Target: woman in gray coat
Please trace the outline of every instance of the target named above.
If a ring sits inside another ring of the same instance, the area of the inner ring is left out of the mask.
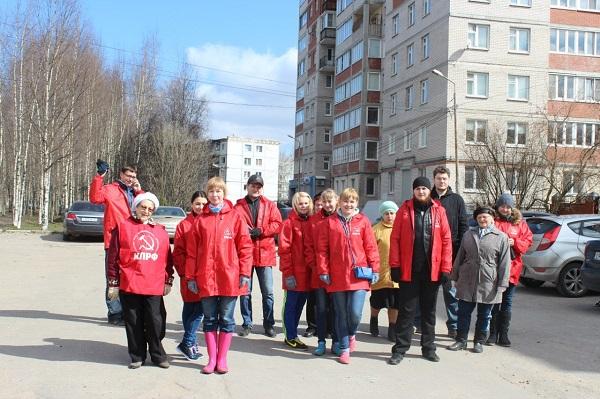
[[[448,349],[455,351],[467,348],[467,339],[473,310],[477,307],[477,318],[475,331],[473,352],[481,353],[488,334],[491,315],[493,305],[502,301],[502,294],[509,285],[510,269],[510,258],[508,237],[494,226],[495,211],[489,207],[478,207],[473,214],[473,218],[478,222],[478,227],[473,228],[464,234],[461,245],[455,260],[450,278],[455,282],[457,299],[459,299],[458,310],[458,328],[456,340]]]

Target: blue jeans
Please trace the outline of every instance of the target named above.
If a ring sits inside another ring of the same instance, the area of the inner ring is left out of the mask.
[[[184,302],[182,312],[182,321],[184,328],[184,334],[182,340],[182,344],[187,347],[190,347],[196,345],[196,333],[203,319],[203,313],[201,301],[195,302]]]
[[[456,331],[458,326],[458,301],[456,297],[456,288],[452,286],[450,282],[442,286],[443,295],[447,317],[446,325],[448,330],[452,330]]]
[[[502,302],[499,304],[495,304],[492,311],[492,315],[496,315],[499,311],[510,312],[512,311],[512,303],[514,294],[516,287],[512,282],[504,292],[502,296]]]
[[[314,290],[316,307],[316,315],[317,333],[318,341],[325,341],[328,331],[328,325],[332,325],[331,332],[333,342],[338,342],[335,326],[333,302],[324,288],[319,288]]]
[[[283,321],[284,333],[287,339],[291,340],[298,337],[297,329],[304,305],[306,301],[308,293],[304,292],[287,290],[285,293],[283,312]]]
[[[237,297],[233,296],[213,296],[204,298],[201,302],[204,316],[203,329],[204,332],[213,332],[218,330],[222,332],[230,333],[234,332],[235,326],[234,313]]]
[[[107,313],[109,319],[118,318],[118,319],[122,318],[122,308],[121,304],[120,299],[110,300],[108,298],[108,279],[107,275],[108,269],[108,249],[105,249],[105,301],[108,311],[108,315]]]
[[[252,301],[251,295],[253,283],[253,272],[255,271],[258,279],[262,297],[263,319],[263,328],[272,328],[275,324],[273,308],[274,308],[273,283],[272,267],[268,266],[269,267],[253,267],[253,270],[249,286],[249,294],[240,296],[240,309],[243,321],[243,327],[253,327],[252,312]]]
[[[461,338],[466,339],[470,328],[471,319],[471,315],[476,306],[477,309],[477,317],[475,334],[488,334],[493,304],[488,304],[472,302],[468,302],[463,300],[458,300],[458,333]]]
[[[349,291],[333,292],[332,297],[335,309],[335,328],[338,335],[341,351],[345,350],[349,348],[349,336],[355,335],[362,316],[362,311],[366,294],[366,290],[358,290],[354,291]]]

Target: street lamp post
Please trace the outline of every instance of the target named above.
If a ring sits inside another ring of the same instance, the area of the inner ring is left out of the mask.
[[[440,71],[436,69],[432,69],[432,73],[444,79],[452,84],[453,88],[453,108],[454,130],[454,144],[455,166],[455,174],[456,178],[455,185],[455,192],[460,194],[459,185],[459,171],[458,148],[458,141],[457,118],[456,88],[455,82],[447,77]]]

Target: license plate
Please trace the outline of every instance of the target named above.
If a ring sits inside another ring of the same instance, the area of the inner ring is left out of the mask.
[[[98,219],[96,218],[81,217],[80,220],[83,222],[97,222]]]
[[[600,260],[600,252],[595,252],[594,256],[594,260]]]

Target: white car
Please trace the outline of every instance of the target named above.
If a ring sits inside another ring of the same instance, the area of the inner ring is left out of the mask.
[[[170,238],[173,239],[174,237],[177,225],[186,217],[186,213],[183,209],[179,207],[165,206],[161,206],[157,208],[151,218],[156,222],[164,226]]]
[[[533,234],[533,244],[523,257],[523,268],[521,282],[526,286],[540,286],[545,282],[554,282],[559,293],[567,297],[580,297],[586,294],[588,290],[583,285],[581,273],[581,267],[583,263],[585,246],[588,241],[600,239],[600,215],[566,215],[558,216],[531,217],[526,220]]]

